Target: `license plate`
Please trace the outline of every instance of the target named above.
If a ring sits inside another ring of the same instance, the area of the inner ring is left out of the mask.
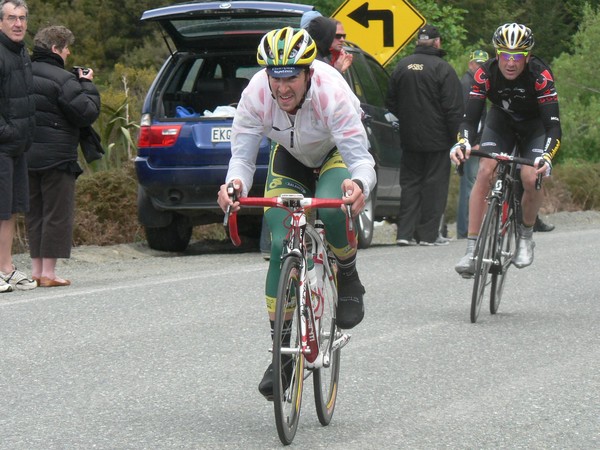
[[[211,131],[211,142],[230,142],[231,138],[231,127],[214,127]]]

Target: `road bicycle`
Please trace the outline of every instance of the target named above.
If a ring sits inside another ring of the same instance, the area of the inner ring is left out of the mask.
[[[350,341],[350,335],[342,332],[336,325],[337,289],[337,269],[336,260],[328,245],[323,224],[318,217],[318,208],[339,208],[344,204],[341,199],[306,198],[301,194],[291,193],[272,198],[248,197],[235,199],[243,207],[275,207],[287,210],[290,221],[281,256],[282,266],[277,295],[272,353],[273,372],[282,376],[275,376],[273,394],[275,419],[279,438],[285,446],[292,442],[296,433],[300,414],[304,381],[312,374],[317,417],[323,426],[329,425],[333,414],[337,397],[340,365],[340,350]],[[225,220],[232,242],[238,247],[241,243],[237,230],[237,216],[226,214]],[[357,244],[349,205],[346,205],[346,228],[348,239],[351,245]],[[313,224],[308,216],[311,209],[317,209]]]
[[[481,157],[493,159],[497,162],[496,177],[490,193],[487,198],[488,206],[483,219],[474,251],[475,271],[474,275],[466,275],[474,278],[474,282],[471,300],[470,319],[472,323],[476,323],[486,290],[490,285],[490,314],[496,314],[501,300],[506,280],[506,276],[516,252],[518,241],[518,229],[520,210],[520,195],[522,191],[520,185],[519,165],[534,166],[534,161],[504,153],[487,153],[475,150],[470,153],[471,157]],[[541,188],[542,174],[539,174],[536,183],[536,190]]]

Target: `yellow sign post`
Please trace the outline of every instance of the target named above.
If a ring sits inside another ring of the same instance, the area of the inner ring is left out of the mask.
[[[347,40],[356,44],[384,65],[400,52],[417,30],[425,24],[425,19],[407,0],[346,0],[331,16],[343,23],[347,36]]]

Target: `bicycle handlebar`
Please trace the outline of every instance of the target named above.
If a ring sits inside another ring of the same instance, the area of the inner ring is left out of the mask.
[[[516,164],[527,165],[535,168],[535,161],[528,159],[516,156],[503,153],[495,153],[497,152],[488,153],[477,150],[473,150],[470,152],[470,156],[482,157],[490,159],[493,159],[498,162],[504,164]],[[539,173],[537,177],[535,185],[535,190],[540,190],[541,189],[543,174]],[[541,167],[545,164],[545,160],[541,159]],[[460,171],[462,168],[462,163],[458,167]],[[463,174],[459,172],[459,174]]]
[[[488,153],[477,150],[471,150],[470,156],[482,157],[496,160],[496,161],[507,164],[517,164],[526,165],[534,167],[534,161],[532,160],[504,153],[495,153],[497,152]]]
[[[280,196],[271,198],[259,197],[248,197],[238,198],[234,200],[239,202],[240,206],[253,207],[275,207],[287,209],[293,211],[309,207],[316,208],[338,208],[344,205],[343,199],[327,198],[306,198],[299,196],[292,196],[292,198],[287,198]],[[237,223],[237,212],[230,213],[229,208],[225,215],[224,226],[228,228],[230,239],[235,246],[241,245],[241,238],[239,237]],[[351,205],[346,205],[346,233],[350,246],[356,246],[356,236],[352,220],[351,211]]]

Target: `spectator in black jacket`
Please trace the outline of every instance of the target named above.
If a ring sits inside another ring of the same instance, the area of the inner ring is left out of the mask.
[[[62,26],[50,26],[39,30],[35,37],[32,59],[36,108],[36,128],[33,144],[28,154],[30,193],[30,210],[26,217],[33,277],[42,287],[63,286],[69,285],[70,281],[57,276],[55,272],[57,258],[69,258],[71,250],[75,199],[75,180],[82,171],[77,161],[77,152],[81,128],[89,126],[98,118],[100,111],[100,96],[92,81],[94,74],[92,69],[76,69],[76,74],[64,68],[74,40],[73,32]]]
[[[0,5],[0,292],[9,292],[15,289],[25,290],[35,288],[36,283],[14,267],[12,257],[12,245],[15,232],[16,214],[26,212],[29,206],[26,157],[25,153],[31,145],[35,124],[35,104],[33,94],[33,83],[30,58],[23,42],[27,28],[28,8],[23,0],[1,0]]]
[[[443,58],[446,53],[441,47],[441,37],[436,27],[427,25],[418,31],[418,40],[413,54],[400,60],[391,76],[386,106],[399,119],[402,150],[400,181],[402,191],[397,226],[397,244],[401,246],[409,245],[414,235],[422,245],[439,245],[449,243],[439,235],[440,224],[446,207],[450,175],[450,165],[447,161],[447,145],[455,142],[458,129],[463,113],[463,103],[461,85],[456,72]]]

